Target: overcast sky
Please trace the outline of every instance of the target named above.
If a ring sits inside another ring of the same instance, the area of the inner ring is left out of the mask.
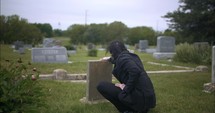
[[[88,23],[86,24],[97,23],[95,24],[104,23],[111,23],[115,21],[120,21],[129,27],[146,26],[151,27],[155,30],[159,30],[160,31],[164,30],[168,28],[166,21],[166,19],[162,18],[167,12],[171,12],[177,9],[179,6],[178,0],[1,0],[1,15],[9,16],[15,14],[19,15],[21,18],[25,18],[31,23],[50,23],[54,29],[58,28],[64,30],[66,30],[70,25],[77,24],[83,24]]]

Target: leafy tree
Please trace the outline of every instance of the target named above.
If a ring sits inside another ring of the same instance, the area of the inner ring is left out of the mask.
[[[144,26],[142,27],[138,27],[130,28],[128,36],[128,42],[133,45],[134,45],[134,44],[139,42],[139,40],[148,40],[149,42],[149,44],[155,44],[155,39],[156,41],[155,36],[155,32],[152,28],[148,27],[144,27]]]
[[[126,25],[125,24],[121,22],[116,21],[114,22],[109,24],[106,31],[107,41],[111,41],[117,39],[123,41],[123,39],[127,38],[127,33],[128,29]]]
[[[96,44],[105,42],[106,38],[104,34],[105,34],[105,30],[107,29],[107,25],[105,24],[91,24],[91,26],[90,24],[84,34],[84,38],[86,39],[86,43],[89,42]]]
[[[215,42],[215,1],[213,0],[179,0],[180,5],[178,9],[172,12],[169,12],[163,17],[169,19],[170,24],[169,25],[170,29],[176,30],[187,42],[206,41],[210,43],[211,43]]]
[[[8,43],[10,44],[17,40],[24,41],[26,43],[30,43],[35,44],[39,43],[42,39],[42,37],[41,33],[38,28],[37,28],[33,25],[29,24],[26,19],[21,18],[17,15],[7,16],[7,17],[2,15],[1,17],[0,15],[1,26],[0,28],[1,42]]]
[[[54,36],[63,36],[63,31],[59,29],[54,29],[53,32]]]
[[[38,23],[34,23],[36,24],[32,24],[39,28],[42,33],[44,37],[52,37],[53,35],[53,30],[51,25],[47,23],[43,24]]]
[[[86,44],[86,42],[84,38],[84,35],[83,35],[85,32],[88,26],[81,25],[77,24],[73,24],[75,25],[70,26],[67,31],[71,39],[71,43],[76,44],[81,43]]]

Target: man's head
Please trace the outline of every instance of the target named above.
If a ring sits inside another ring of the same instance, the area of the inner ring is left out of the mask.
[[[107,49],[107,52],[110,52],[113,58],[116,59],[121,52],[126,51],[127,51],[127,49],[123,43],[117,40],[113,41],[109,44],[109,45]]]

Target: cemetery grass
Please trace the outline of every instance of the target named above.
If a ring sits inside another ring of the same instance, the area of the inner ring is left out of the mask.
[[[154,85],[157,101],[157,106],[148,113],[214,113],[215,109],[214,104],[215,106],[215,93],[206,93],[202,91],[204,83],[210,82],[210,73],[200,73],[195,72],[191,73],[167,74],[155,74],[149,75]],[[80,99],[86,96],[86,83],[78,83],[61,81],[41,80],[42,85],[44,86],[45,90],[44,90],[47,96],[46,101],[47,106],[43,109],[41,109],[41,113],[99,113],[118,113],[115,107],[109,102],[90,105],[91,104],[85,104],[80,102]],[[118,82],[115,79],[114,82]]]
[[[208,72],[199,72],[186,73],[164,74],[150,74],[150,78],[151,78],[154,85],[157,99],[157,104],[156,108],[152,109],[149,113],[214,113],[215,109],[215,93],[206,93],[202,92],[203,88],[203,84],[211,81],[211,70]],[[77,83],[57,81],[45,80],[40,80],[40,82],[44,87],[44,92],[46,95],[46,102],[47,106],[45,108],[41,109],[41,113],[105,113],[118,113],[111,103],[103,103],[92,105],[80,103],[82,102],[78,101],[86,95],[86,83]],[[81,44],[78,48],[77,54],[71,55],[68,60],[73,62],[70,64],[58,64],[52,63],[48,64],[42,63],[32,63],[32,65],[38,69],[42,74],[46,73],[51,74],[53,70],[58,68],[62,68],[68,71],[68,73],[86,73],[87,65],[87,60],[96,60],[102,58],[100,57],[109,56],[109,54],[105,54],[105,51],[98,51],[98,57],[88,57],[87,54],[86,47]],[[142,60],[147,71],[157,70],[173,70],[177,69],[170,66],[164,66],[166,67],[152,65],[147,63],[148,61],[173,65],[179,65],[183,66],[194,67],[198,65],[192,64],[181,63],[175,62],[169,62],[165,60],[157,60],[153,58],[151,54],[148,54],[136,52]],[[17,52],[13,52],[13,49],[8,45],[1,45],[0,50],[0,63],[4,64],[5,60],[16,60],[20,58],[25,62],[31,62],[31,50],[26,50],[26,54],[18,54]],[[211,69],[210,65],[208,69]]]
[[[76,54],[68,55],[68,60],[72,63],[32,63],[33,66],[43,74],[49,74],[53,73],[53,70],[61,68],[61,69],[65,69],[69,74],[73,74],[86,73],[87,71],[87,64],[88,60],[98,60],[103,57],[108,56],[110,56],[111,55],[105,52],[107,51],[99,51],[98,49],[98,53],[96,57],[89,57],[87,54],[86,46],[82,45],[78,45]],[[152,62],[161,63],[172,65],[177,65],[190,67],[194,67],[197,65],[193,64],[189,64],[174,62],[169,62],[166,60],[157,60],[152,57],[152,54],[140,53],[137,51],[134,52],[139,55],[144,65],[145,69],[145,70],[150,71],[169,70],[178,70],[178,68],[175,68],[171,66],[162,66],[149,64],[148,62]],[[31,62],[31,50],[27,49],[25,50],[25,54],[20,54],[17,52],[13,52],[13,47],[12,49],[10,45],[1,45],[0,52],[0,63],[4,63],[6,59],[7,60],[10,60],[15,61],[21,58],[25,63],[27,62]]]

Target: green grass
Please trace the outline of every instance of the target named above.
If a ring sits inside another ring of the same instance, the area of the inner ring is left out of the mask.
[[[202,92],[203,88],[203,84],[210,81],[210,73],[200,73],[192,72],[194,73],[172,74],[155,74],[149,75],[154,85],[157,99],[157,106],[148,113],[214,113],[215,109],[214,105],[215,100],[214,93],[206,93]],[[59,113],[118,113],[115,107],[110,103],[103,103],[95,104],[91,105],[82,103],[78,100],[86,96],[86,83],[79,83],[63,82],[46,80],[41,82],[46,90],[47,97],[46,102],[48,106],[40,111],[43,113],[54,113],[52,112]]]
[[[207,72],[178,73],[166,74],[151,74],[149,75],[154,85],[157,99],[157,104],[156,108],[152,109],[149,113],[215,113],[215,93],[206,93],[202,92],[203,88],[203,84],[211,81],[211,71]],[[86,83],[77,83],[67,82],[48,80],[40,80],[40,82],[44,88],[44,92],[47,96],[45,101],[47,105],[45,108],[41,109],[41,113],[118,113],[115,107],[110,103],[102,103],[90,105],[81,103],[79,100],[86,96]],[[62,68],[68,71],[68,73],[86,73],[88,60],[96,60],[108,55],[105,54],[105,51],[98,51],[98,57],[88,57],[87,54],[86,47],[79,44],[77,54],[71,55],[68,60],[74,62],[70,64],[44,63],[33,63],[32,65],[38,69],[42,73],[52,73],[54,69]],[[134,52],[139,55],[143,62],[144,66],[147,71],[160,70],[173,70],[178,69],[170,66],[165,67],[152,65],[146,62],[154,62],[167,64],[172,65],[178,65],[192,67],[198,66],[194,64],[189,64],[177,62],[169,62],[165,60],[157,60],[153,58],[151,54],[140,53],[136,51]],[[1,45],[0,56],[0,63],[4,64],[6,59],[11,60],[16,60],[20,58],[25,62],[31,61],[31,51],[26,49],[26,53],[21,55],[13,51],[10,45]],[[68,39],[64,39],[64,44],[68,43]],[[211,69],[211,66],[208,68]]]
[[[82,45],[79,45],[77,49],[77,53],[73,55],[69,55],[68,60],[73,62],[71,63],[33,63],[32,65],[38,69],[42,74],[48,74],[53,73],[53,70],[60,68],[67,70],[67,72],[72,74],[77,73],[86,73],[88,60],[97,60],[101,58],[106,56],[110,56],[108,53],[107,55],[105,51],[98,51],[98,53],[97,57],[91,57],[87,56],[87,53],[86,46]],[[149,62],[154,62],[167,64],[172,65],[178,65],[191,67],[195,67],[197,65],[192,64],[188,64],[173,62],[169,62],[166,60],[158,60],[152,57],[152,54],[140,53],[137,51],[134,52],[137,54],[138,54],[143,62],[144,66],[147,71],[151,71],[168,70],[177,70],[179,69],[174,67],[168,66],[164,66],[166,67],[153,65],[146,63]],[[16,60],[20,58],[25,62],[31,62],[31,50],[25,50],[25,54],[20,54],[16,52],[13,52],[13,50],[10,45],[1,45],[0,56],[0,62],[4,64],[4,60]]]

